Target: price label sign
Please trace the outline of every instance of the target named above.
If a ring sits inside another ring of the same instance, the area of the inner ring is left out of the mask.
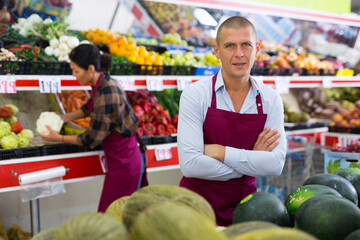
[[[40,92],[43,93],[61,93],[61,79],[58,77],[40,77],[39,80],[39,84]]]
[[[289,93],[290,83],[290,79],[288,78],[275,78],[275,87],[276,91],[280,94],[287,94]]]
[[[161,146],[162,147],[157,147],[154,149],[155,153],[155,159],[158,161],[160,161],[172,159],[172,156],[171,147]]]
[[[146,78],[146,85],[148,90],[151,91],[163,91],[164,89],[163,81],[162,77],[156,76],[150,76]]]
[[[177,88],[179,91],[183,91],[187,85],[191,84],[192,83],[192,79],[194,78],[191,77],[178,77],[177,80]]]
[[[0,79],[0,93],[16,93],[16,81],[14,76],[1,76]]]
[[[322,80],[322,86],[325,88],[332,88],[332,78],[326,77],[325,76]]]
[[[119,83],[122,88],[126,91],[134,91],[136,90],[135,83],[135,78],[133,77],[117,77],[116,79]]]

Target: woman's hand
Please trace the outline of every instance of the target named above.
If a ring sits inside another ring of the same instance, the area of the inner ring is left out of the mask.
[[[46,125],[46,127],[49,131],[50,132],[46,135],[38,133],[39,135],[42,139],[42,140],[51,142],[52,141],[62,142],[62,135],[53,130],[50,126]]]
[[[225,150],[227,149],[223,146],[218,144],[205,144],[204,147],[204,155],[214,158],[222,162],[224,162],[225,154]]]
[[[268,127],[262,131],[259,135],[254,145],[253,150],[262,151],[272,151],[279,143],[278,139],[280,136],[280,134],[277,129],[271,130],[270,127]]]

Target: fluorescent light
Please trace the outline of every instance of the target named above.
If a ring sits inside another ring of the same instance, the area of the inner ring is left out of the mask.
[[[217,26],[217,21],[205,10],[200,8],[196,8],[194,11],[194,15],[195,17],[201,24],[211,26]]]

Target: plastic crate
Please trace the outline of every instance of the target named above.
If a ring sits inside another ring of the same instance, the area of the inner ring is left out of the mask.
[[[25,74],[25,68],[26,62],[24,61],[0,61],[0,75],[13,74]]]
[[[140,69],[141,65],[135,64],[113,64],[111,68],[110,69],[110,74],[113,75],[140,75]]]
[[[6,149],[4,149],[0,150],[0,160],[6,160],[18,158],[23,158],[40,156],[41,154],[40,149],[42,148],[38,147],[26,147],[24,148]]]
[[[219,66],[206,66],[204,67],[196,67],[195,75],[200,76],[210,76],[214,75],[219,71],[221,67]]]
[[[179,75],[177,76],[186,75],[195,75],[196,69],[196,67],[192,66],[182,66],[170,65],[166,65],[168,66],[164,66],[164,75]]]
[[[64,63],[62,62],[56,62],[36,61],[27,61],[25,67],[25,74],[32,75],[62,75],[64,71]]]
[[[70,64],[68,62],[64,62],[63,65],[63,70],[62,75],[72,75],[72,71],[70,67]]]
[[[169,135],[165,135],[167,136],[152,136],[152,144],[160,144],[171,143],[172,141],[172,137]]]

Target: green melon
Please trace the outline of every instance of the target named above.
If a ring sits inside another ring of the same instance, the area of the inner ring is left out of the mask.
[[[196,193],[185,188],[173,185],[151,185],[140,189],[131,195],[129,199],[126,203],[123,210],[123,221],[128,230],[130,230],[135,220],[139,213],[146,210],[150,206],[158,204],[162,204],[166,202],[174,202],[180,205],[184,205],[188,206],[192,208],[201,214],[205,216],[215,224],[215,214],[211,206],[203,197]]]
[[[353,203],[358,204],[358,196],[356,190],[352,184],[349,181],[342,177],[338,175],[334,174],[315,174],[317,175],[312,176],[307,179],[306,180],[303,185],[318,184],[328,186],[336,190],[345,198],[353,202]]]
[[[349,234],[344,240],[359,240],[360,238],[360,229],[357,230]]]
[[[339,175],[339,176],[343,177],[349,181],[352,182],[350,181],[354,176],[359,175],[360,175],[360,169],[356,168],[345,168],[338,170],[335,174]]]
[[[154,205],[139,214],[135,221],[131,230],[131,240],[193,240],[227,240],[226,236],[220,231],[216,230],[216,226],[213,221],[209,220],[209,218],[199,213],[192,208],[184,205],[179,205],[174,202],[164,202],[162,205]]]
[[[57,226],[53,227],[43,230],[34,236],[33,237],[31,240],[53,240],[55,236],[56,235],[58,230],[59,230],[60,226]]]
[[[338,240],[343,239],[352,232],[360,228],[360,209],[352,202],[342,197],[324,194],[325,195],[319,195],[309,199],[300,206],[296,212],[295,217],[295,227],[311,234],[318,238],[320,240]]]
[[[288,212],[283,202],[276,196],[270,193],[264,192],[258,192],[249,195],[240,202],[236,207],[233,216],[232,223],[238,223],[250,221],[262,221],[271,222],[277,225],[282,226],[290,226],[290,220]]]
[[[354,187],[357,193],[358,197],[358,205],[360,208],[360,175],[357,175],[353,177],[350,181],[350,182]]]
[[[128,240],[128,235],[125,226],[120,222],[116,219],[108,215],[100,213],[85,213],[73,217],[61,225],[54,238],[54,240],[78,240],[82,239],[91,240]]]
[[[334,174],[336,174],[343,177],[349,181],[354,187],[357,193],[358,197],[358,205],[360,208],[360,169],[356,168],[343,168],[345,169],[341,169]]]
[[[270,222],[260,221],[248,221],[250,222],[246,222],[238,223],[234,224],[226,228],[222,231],[228,238],[232,239],[242,234],[255,230],[257,230],[269,228],[278,228],[280,227],[275,224]]]
[[[288,211],[292,223],[293,225],[294,217],[295,213],[299,206],[305,201],[315,196],[323,194],[330,194],[335,195],[341,197],[340,193],[334,189],[324,185],[312,184],[314,185],[308,185],[302,186],[298,188],[293,192],[289,195],[285,201],[285,205]]]
[[[125,205],[125,204],[130,197],[131,196],[124,196],[112,202],[107,208],[105,212],[105,214],[109,215],[117,219],[121,222],[122,222],[122,212]]]
[[[280,228],[272,228],[256,230],[246,233],[235,238],[232,240],[317,240],[316,238],[309,234],[300,230],[290,228],[282,227]]]

